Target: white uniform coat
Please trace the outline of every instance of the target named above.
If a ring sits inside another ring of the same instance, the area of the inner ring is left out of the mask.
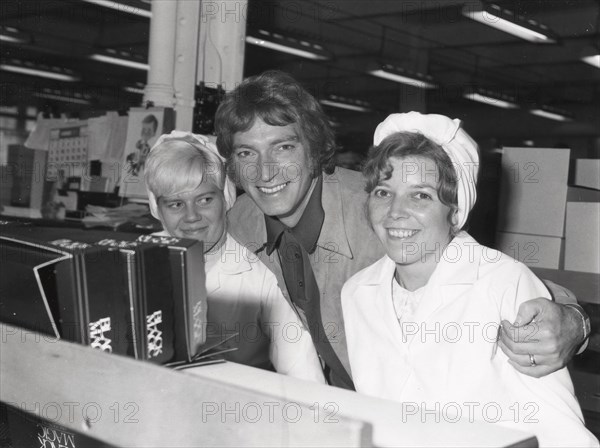
[[[423,419],[440,419],[451,421],[457,418],[483,420],[518,428],[536,435],[541,446],[598,446],[598,440],[583,426],[581,410],[574,395],[572,382],[566,368],[538,379],[521,374],[508,363],[506,355],[495,347],[498,327],[503,318],[513,323],[521,303],[533,297],[551,297],[544,285],[521,263],[495,250],[480,245],[466,233],[460,232],[442,253],[411,322],[404,322],[401,329],[392,300],[392,282],[397,265],[387,256],[349,278],[342,290],[342,302],[352,376],[358,393],[404,402],[403,409],[421,413]],[[413,405],[421,407],[418,412]]]
[[[240,333],[228,342],[239,349],[225,356],[229,360],[250,365],[264,364],[265,358],[270,360],[277,372],[299,378],[325,383],[320,362],[312,341],[310,334],[300,321],[280,290],[275,276],[257,257],[240,244],[228,234],[225,242],[219,250],[206,256],[206,282],[208,301],[208,321],[207,336],[214,330],[224,335],[234,329]]]

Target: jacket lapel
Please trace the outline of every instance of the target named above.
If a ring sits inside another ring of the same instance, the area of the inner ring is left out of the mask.
[[[362,286],[365,292],[365,296],[371,298],[373,304],[378,310],[377,316],[383,316],[383,323],[388,329],[389,334],[393,337],[394,343],[399,350],[405,351],[407,347],[405,343],[406,339],[403,335],[394,307],[392,295],[392,283],[396,266],[394,262],[386,255],[372,266],[373,271],[377,274],[363,280]]]
[[[353,255],[348,237],[346,233],[346,226],[344,220],[343,200],[340,184],[336,177],[336,171],[332,174],[323,174],[322,205],[325,211],[325,215],[321,233],[318,239],[317,244],[324,249],[338,253],[348,258],[352,259]]]

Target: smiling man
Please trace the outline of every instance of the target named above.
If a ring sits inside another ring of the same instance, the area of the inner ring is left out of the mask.
[[[340,298],[342,286],[352,275],[381,258],[385,252],[367,221],[365,210],[367,197],[364,178],[360,173],[332,166],[335,148],[334,134],[317,100],[291,77],[283,72],[270,71],[247,79],[225,97],[216,114],[217,147],[228,162],[230,175],[247,194],[240,197],[228,214],[229,230],[234,237],[257,255],[276,276],[283,293],[311,334],[330,384],[350,389],[354,388],[350,373]],[[564,366],[585,338],[584,317],[578,310],[541,299],[534,299],[523,305],[518,314],[522,324],[528,323],[536,316],[538,343],[524,341],[524,331],[503,331],[500,346],[515,363],[515,368],[533,376],[541,376]],[[517,328],[507,323],[507,330]],[[537,362],[530,362],[533,355]]]
[[[290,227],[294,227],[298,222],[318,181],[318,177],[313,177],[311,156],[305,141],[296,125],[273,126],[258,118],[252,127],[246,131],[233,134],[233,159],[237,169],[239,183],[265,215],[278,217],[281,222]]]

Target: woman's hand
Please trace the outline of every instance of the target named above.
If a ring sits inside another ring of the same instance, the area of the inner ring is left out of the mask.
[[[573,309],[544,298],[538,298],[522,303],[513,325],[506,320],[502,321],[502,328],[499,345],[503,352],[509,357],[509,361],[515,369],[524,374],[537,378],[542,377],[563,367],[568,363],[584,340],[584,333],[581,316]]]

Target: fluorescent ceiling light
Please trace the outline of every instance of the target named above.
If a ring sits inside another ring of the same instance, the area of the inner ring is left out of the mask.
[[[30,36],[29,35],[19,31],[19,29],[9,26],[4,26],[0,25],[0,41],[10,43],[24,43],[30,40]]]
[[[13,43],[22,43],[25,41],[19,38],[4,34],[0,34],[0,41],[4,42]]]
[[[331,100],[325,99],[319,101],[323,105],[333,107],[354,111],[359,112],[368,112],[372,111],[368,107],[356,104],[353,104],[341,101]]]
[[[534,42],[545,42],[549,43],[554,41],[544,34],[538,32],[524,27],[515,23],[488,13],[484,11],[479,12],[473,12],[468,15],[468,17],[476,21],[526,40]]]
[[[597,54],[588,56],[582,58],[582,62],[583,61],[597,68],[600,68],[600,54]]]
[[[130,5],[121,3],[111,0],[83,0],[83,1],[100,6],[116,10],[122,12],[131,14],[143,17],[152,18],[152,11],[147,10]]]
[[[70,75],[46,70],[42,70],[38,69],[8,64],[0,64],[0,70],[23,74],[28,75],[42,77],[62,81],[67,81],[71,82],[78,81],[77,77]]]
[[[127,86],[123,88],[123,89],[128,92],[143,95],[145,92],[143,88],[142,88]]]
[[[435,85],[426,81],[404,75],[399,74],[381,69],[376,70],[372,70],[367,73],[371,74],[371,75],[386,79],[400,83],[410,85],[417,87],[426,89],[435,87]]]
[[[90,55],[90,59],[98,61],[137,69],[142,70],[149,70],[149,64],[115,57],[96,53],[97,54]]]
[[[90,104],[90,101],[80,98],[69,97],[61,95],[54,94],[48,93],[34,93],[33,96],[65,102],[88,105]]]
[[[249,36],[246,37],[246,42],[255,45],[290,54],[314,60],[325,60],[325,57],[308,51],[286,46],[284,45]]]
[[[277,33],[272,33],[265,30],[258,30],[259,37],[251,35],[246,35],[246,42],[250,44],[302,57],[313,60],[326,60],[330,58],[325,49],[319,45],[304,40],[287,37]]]
[[[484,94],[475,92],[476,93],[468,93],[464,94],[464,98],[474,101],[497,107],[508,109],[514,109],[518,107],[516,104],[506,100],[492,97]]]
[[[373,62],[368,65],[367,70],[368,73],[374,76],[400,83],[420,88],[426,89],[435,88],[436,86],[430,76],[420,73],[412,72],[401,67],[396,66],[392,64],[383,62],[375,63]]]
[[[556,40],[550,37],[550,32],[547,28],[533,20],[528,20],[516,17],[510,10],[502,9],[497,5],[493,4],[484,5],[480,4],[474,8],[472,4],[466,3],[462,10],[462,14],[467,17],[486,25],[528,41],[539,43],[552,43]]]
[[[530,110],[530,113],[534,115],[554,120],[559,121],[565,122],[566,121],[572,121],[572,119],[566,116],[562,115],[561,114],[548,111],[541,109],[532,109],[534,110]]]

